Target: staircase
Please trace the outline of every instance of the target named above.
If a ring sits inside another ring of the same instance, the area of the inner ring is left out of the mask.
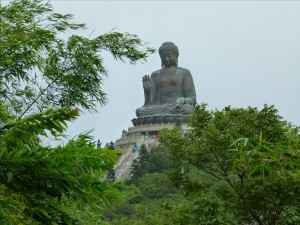
[[[139,155],[139,151],[134,151],[133,152],[132,147],[128,147],[123,153],[121,157],[119,158],[118,162],[115,167],[115,175],[117,180],[123,180],[129,177],[132,167],[133,160],[138,159]],[[135,146],[137,146],[139,150],[143,144],[145,145],[148,151],[150,151],[155,145],[156,147],[157,142],[156,140],[152,138],[148,138],[144,136],[142,136],[136,144]]]
[[[162,124],[155,124],[139,125],[132,127],[128,128],[128,131],[122,130],[122,137],[115,142],[115,149],[119,149],[123,152],[115,166],[115,175],[117,180],[125,180],[130,176],[131,168],[133,160],[138,159],[139,155],[139,151],[133,151],[131,147],[136,146],[140,149],[141,145],[145,145],[148,151],[149,151],[158,144],[158,136],[160,131],[164,128],[174,128],[175,124],[164,123]],[[190,128],[186,124],[182,124],[181,128],[183,132],[188,132]]]

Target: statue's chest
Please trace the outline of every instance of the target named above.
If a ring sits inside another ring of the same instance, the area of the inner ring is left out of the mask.
[[[176,80],[174,76],[172,77],[163,77],[161,78],[159,83],[161,88],[168,88],[175,87],[177,84],[177,78]]]
[[[160,94],[162,102],[172,102],[176,100],[177,99],[178,85],[179,85],[178,82],[179,82],[177,77],[175,76],[164,76],[166,77],[161,77],[159,84],[160,84]],[[168,99],[165,99],[166,98]]]

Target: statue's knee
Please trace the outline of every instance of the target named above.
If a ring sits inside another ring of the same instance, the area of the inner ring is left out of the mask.
[[[142,108],[144,107],[141,107],[136,109],[136,113],[137,117],[140,117],[143,113],[143,109]]]

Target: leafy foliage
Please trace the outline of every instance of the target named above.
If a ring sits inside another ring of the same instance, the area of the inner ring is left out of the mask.
[[[103,215],[103,220],[108,222],[108,224],[168,224],[163,222],[165,220],[163,207],[166,201],[172,198],[180,198],[182,196],[171,183],[166,173],[157,172],[158,170],[167,171],[171,166],[162,170],[160,168],[156,168],[155,165],[163,164],[168,165],[171,163],[164,153],[167,153],[166,149],[160,146],[147,153],[147,161],[144,161],[142,166],[133,168],[133,175],[130,180],[126,182],[120,190],[123,195],[125,195],[125,199],[121,200],[117,203],[113,204],[113,208],[105,208]],[[137,174],[144,174],[140,176]]]
[[[116,181],[115,170],[112,168],[108,170],[107,173],[106,179],[111,182],[115,182]]]
[[[222,110],[207,111],[205,103],[197,106],[190,118],[191,133],[184,135],[177,129],[165,130],[161,133],[161,140],[170,150],[174,160],[189,164],[220,181],[214,183],[218,187],[214,192],[223,201],[231,204],[228,208],[238,221],[249,224],[295,224],[299,223],[298,217],[293,215],[293,219],[286,219],[290,212],[294,215],[300,212],[299,197],[299,167],[300,141],[299,128],[285,122],[274,107],[265,105],[261,110],[249,107],[245,109],[234,109],[228,106]],[[188,171],[183,171],[183,174],[178,171],[172,177],[176,185],[183,190],[186,195],[192,195],[201,189],[202,181],[190,175]],[[229,197],[231,202],[226,201]]]
[[[111,32],[92,39],[74,34],[78,29],[85,29],[85,25],[72,22],[73,15],[68,14],[64,15],[55,13],[50,3],[40,0],[14,0],[5,5],[0,7],[0,94],[1,98],[0,105],[0,224],[83,224],[83,219],[95,224],[99,223],[100,219],[99,212],[105,206],[109,205],[116,199],[120,197],[116,188],[119,184],[110,182],[106,179],[107,171],[112,171],[118,151],[106,149],[96,148],[93,138],[87,133],[81,134],[64,145],[54,147],[43,145],[41,138],[51,135],[55,138],[60,137],[67,128],[67,122],[77,118],[81,109],[96,111],[96,106],[106,104],[106,95],[102,90],[102,80],[108,73],[103,65],[102,51],[109,51],[114,58],[125,62],[127,60],[132,64],[143,60],[155,50],[148,47],[135,35],[127,33]]]
[[[106,148],[110,150],[114,150],[115,148],[114,147],[114,143],[111,141],[110,143],[106,143],[105,145],[105,149]]]
[[[138,152],[139,156],[138,159],[135,159],[132,164],[133,171],[132,169],[131,173],[131,177],[130,182],[134,182],[139,180],[139,178],[143,176],[147,172],[147,168],[146,170],[148,163],[149,155],[145,145],[142,145]]]
[[[186,174],[181,172],[181,168],[178,163],[173,164],[169,157],[170,157],[168,149],[164,146],[160,145],[149,153],[149,158],[144,167],[138,169],[144,175],[137,177],[132,177],[121,190],[126,197],[122,202],[115,204],[113,209],[108,209],[104,210],[103,219],[110,224],[190,224],[240,224],[231,211],[228,211],[228,202],[224,201],[219,195],[215,195],[217,187],[207,182],[211,180],[206,175],[198,171],[194,167],[190,167],[189,177],[197,177],[201,184],[196,183],[186,178]],[[175,183],[171,181],[173,176],[177,176],[181,175],[182,180],[190,183],[183,186],[181,182]],[[186,192],[186,195],[181,195],[188,185],[191,189],[197,185],[197,189],[193,188],[194,192]],[[133,174],[136,174],[138,168],[134,168]],[[175,189],[177,188],[182,191],[182,193]]]
[[[77,139],[69,141],[65,146],[61,146],[54,148],[40,146],[38,135],[42,134],[46,135],[46,131],[51,131],[55,136],[65,130],[65,121],[75,119],[78,115],[78,109],[72,110],[68,108],[62,108],[55,110],[50,110],[21,119],[14,122],[5,123],[0,129],[1,136],[0,171],[0,182],[2,186],[2,190],[1,194],[8,192],[10,197],[4,198],[3,211],[9,211],[6,215],[2,215],[5,222],[14,211],[8,210],[5,205],[9,199],[15,196],[22,202],[23,208],[22,212],[16,212],[26,218],[32,218],[45,224],[49,224],[53,222],[60,223],[75,223],[76,219],[71,217],[59,207],[60,200],[64,198],[75,200],[80,199],[94,206],[98,206],[110,204],[111,200],[117,196],[114,190],[109,191],[111,185],[105,181],[106,170],[113,167],[117,152],[108,150],[97,149],[90,136],[85,134],[79,135]]]
[[[148,151],[145,145],[143,145],[145,144],[141,145],[141,147],[139,151],[139,160],[141,164],[142,164],[146,163],[149,159],[149,156]]]
[[[168,149],[161,145],[151,150],[151,153],[148,153],[148,150],[147,150],[145,145],[142,145],[140,150],[139,151],[139,160],[134,160],[132,166],[133,170],[131,172],[131,179],[127,182],[129,183],[133,183],[137,184],[137,182],[140,182],[140,178],[144,176],[145,174],[150,173],[161,173],[166,171],[176,166],[170,159]]]
[[[69,14],[65,15],[54,13],[51,5],[40,0],[29,0],[19,1],[15,0],[0,8],[1,17],[0,21],[1,27],[0,32],[0,68],[1,80],[0,93],[3,100],[10,102],[9,108],[20,117],[32,111],[42,111],[48,108],[69,107],[77,106],[95,112],[97,103],[106,104],[106,96],[101,87],[102,81],[107,72],[103,65],[102,51],[109,51],[115,59],[123,60],[128,59],[133,64],[141,60],[145,60],[148,55],[155,51],[151,48],[145,47],[141,40],[134,34],[113,32],[90,39],[76,35],[71,35],[66,42],[58,36],[64,33],[86,28],[84,24],[76,24],[71,21],[73,16]]]

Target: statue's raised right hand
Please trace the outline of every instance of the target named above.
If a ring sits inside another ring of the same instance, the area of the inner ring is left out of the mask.
[[[144,75],[143,78],[143,83],[144,91],[147,93],[149,93],[151,89],[151,79],[149,75]]]
[[[143,83],[148,82],[150,82],[150,76],[148,75],[144,75],[143,78]]]

